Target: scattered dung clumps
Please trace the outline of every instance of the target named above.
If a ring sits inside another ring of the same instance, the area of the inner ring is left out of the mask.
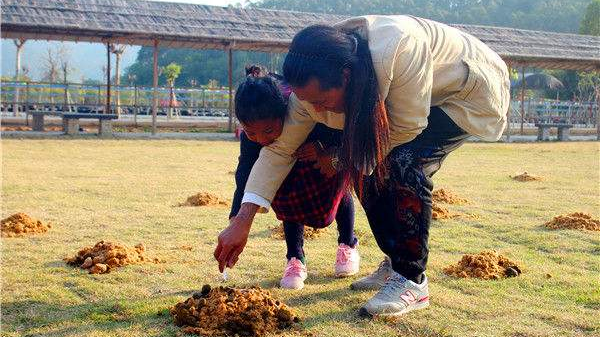
[[[100,241],[93,246],[89,246],[82,249],[74,257],[65,259],[66,263],[73,266],[78,266],[89,271],[90,274],[101,274],[108,273],[114,268],[132,264],[136,264],[144,262],[151,262],[156,263],[161,262],[157,259],[151,259],[145,256],[145,247],[142,243],[138,244],[132,248],[122,245],[104,241]]]
[[[551,220],[544,224],[547,228],[552,229],[577,229],[595,231],[600,231],[600,219],[595,219],[590,215],[585,213],[579,212],[574,213],[566,214],[556,216]]]
[[[219,197],[209,193],[201,192],[187,198],[186,202],[178,204],[178,206],[207,206],[224,205],[228,205],[228,203]]]
[[[463,204],[468,203],[468,199],[461,198],[456,195],[450,191],[442,188],[443,189],[438,189],[433,191],[433,201],[436,202],[450,204]]]
[[[16,213],[0,221],[1,235],[3,237],[18,237],[29,234],[45,233],[51,228],[51,224],[45,224],[38,220],[32,218],[25,213]]]
[[[326,228],[315,228],[304,225],[304,239],[314,239],[320,236],[325,232],[326,232]],[[279,225],[271,228],[271,237],[280,240],[284,240],[285,238],[283,223],[280,223]]]
[[[530,174],[527,172],[523,172],[523,173],[513,176],[511,176],[512,179],[518,181],[522,182],[535,181],[539,181],[543,179],[540,176],[536,175]]]
[[[460,214],[450,212],[447,208],[441,206],[435,203],[434,203],[432,207],[432,219],[435,220],[441,220],[454,218],[460,216]]]
[[[479,278],[487,280],[519,276],[522,272],[522,268],[516,263],[501,255],[494,251],[483,251],[478,254],[467,254],[462,257],[458,264],[452,265],[443,269],[444,273],[448,275],[463,278]]]
[[[286,305],[273,297],[269,291],[264,290],[259,287],[243,288],[220,287],[212,288],[208,285],[203,285],[201,292],[194,293],[191,297],[171,308],[170,313],[176,326],[183,327],[183,333],[195,334],[205,336],[260,336],[293,327],[300,320],[293,311]]]

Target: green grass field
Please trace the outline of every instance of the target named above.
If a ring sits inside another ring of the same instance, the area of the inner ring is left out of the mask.
[[[179,336],[167,310],[205,284],[220,285],[218,270],[212,256],[217,234],[227,223],[228,207],[172,207],[196,192],[208,191],[230,200],[239,144],[231,142],[74,140],[2,140],[2,218],[19,211],[53,224],[50,232],[32,237],[2,239],[2,336]],[[469,205],[449,206],[451,210],[479,214],[479,219],[459,218],[431,223],[429,270],[431,307],[394,321],[360,319],[355,312],[373,293],[352,292],[348,287],[352,279],[333,279],[336,240],[335,229],[306,244],[309,274],[303,291],[286,291],[277,287],[285,262],[285,243],[270,238],[269,228],[278,224],[272,214],[257,216],[248,245],[235,269],[231,270],[229,285],[246,286],[256,284],[269,289],[303,316],[302,329],[277,335],[290,336],[600,336],[600,233],[571,230],[549,231],[541,225],[559,213],[582,211],[600,217],[600,143],[570,143],[530,144],[467,144],[451,155],[434,179],[436,184],[472,201]],[[105,275],[89,275],[84,271],[66,266],[61,260],[102,239],[132,245],[143,241],[150,255],[165,259],[165,263],[127,266]],[[526,266],[524,274],[516,278],[494,281],[449,278],[442,273],[444,267],[459,260],[463,253],[476,253],[485,249],[494,249]],[[357,203],[357,231],[361,241],[361,276],[374,269],[382,257],[367,225],[364,214]],[[511,180],[508,176],[525,171],[545,177],[543,181],[522,183]],[[184,245],[194,246],[192,252],[180,249]]]

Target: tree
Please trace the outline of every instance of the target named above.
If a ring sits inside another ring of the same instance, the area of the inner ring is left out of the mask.
[[[600,0],[593,0],[587,7],[585,13],[581,22],[579,30],[580,34],[600,36]]]
[[[181,72],[181,66],[175,63],[171,63],[165,67],[162,72],[165,77],[170,90],[169,101],[169,109],[167,117],[170,118],[172,117],[173,106],[177,104],[176,98],[174,92],[174,85],[175,81],[179,76]]]
[[[21,68],[21,55],[24,45],[26,41],[25,39],[14,39],[13,41],[16,47],[16,55],[15,78],[15,82],[20,80],[19,76],[19,72]],[[13,116],[17,116],[20,104],[19,103],[19,87],[15,86],[14,100],[13,109]]]

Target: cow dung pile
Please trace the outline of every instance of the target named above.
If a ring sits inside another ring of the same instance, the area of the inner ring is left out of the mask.
[[[519,275],[522,273],[522,269],[518,264],[499,254],[496,251],[483,251],[478,254],[469,254],[463,255],[462,259],[457,264],[444,268],[443,271],[448,275],[463,278],[479,278],[488,280],[491,279],[498,279],[508,277],[514,277]]]
[[[217,196],[212,194],[203,192],[200,192],[187,198],[187,200],[183,203],[179,203],[178,206],[205,206],[224,205],[228,205],[228,203]]]
[[[446,208],[434,203],[432,206],[432,219],[434,220],[438,220],[449,219],[454,218],[460,216],[460,214],[451,212]]]
[[[67,264],[80,267],[88,270],[90,274],[101,274],[108,273],[114,268],[132,264],[136,264],[144,262],[151,262],[156,263],[161,262],[157,259],[150,259],[145,254],[145,247],[142,243],[138,244],[132,248],[127,246],[104,241],[100,241],[93,246],[89,246],[82,249],[75,256],[64,260]]]
[[[259,287],[243,288],[222,287],[212,288],[208,285],[203,285],[201,292],[193,293],[193,296],[177,304],[169,310],[176,326],[183,327],[183,333],[195,334],[205,336],[262,336],[268,333],[272,333],[293,327],[300,320],[293,311],[286,305],[273,297],[269,291],[264,290]]]
[[[325,232],[326,232],[327,228],[315,228],[308,226],[304,226],[304,239],[314,239],[320,236]],[[285,240],[285,234],[284,230],[283,223],[280,223],[279,225],[271,228],[271,237],[275,239],[281,240]]]
[[[543,179],[541,177],[536,175],[530,174],[527,172],[523,172],[523,173],[513,176],[511,176],[512,179],[518,181],[522,182],[535,181],[539,181]]]
[[[600,231],[600,219],[595,219],[590,215],[585,213],[579,212],[574,213],[566,214],[556,216],[551,220],[544,224],[547,228],[554,229],[580,229],[594,231]]]
[[[51,228],[51,224],[45,224],[38,220],[32,218],[25,213],[16,213],[0,221],[1,235],[3,237],[17,237],[22,236],[28,234],[45,233]]]
[[[443,189],[438,189],[433,191],[433,201],[436,202],[450,204],[463,204],[468,203],[468,199],[461,198],[456,195],[450,191],[442,188]]]

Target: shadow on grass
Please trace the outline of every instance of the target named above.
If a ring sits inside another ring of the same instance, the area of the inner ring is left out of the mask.
[[[102,331],[112,334],[110,331],[125,330],[134,325],[139,329],[145,331],[159,328],[159,332],[154,334],[149,333],[144,336],[161,336],[169,332],[171,336],[176,329],[172,324],[169,315],[167,301],[160,299],[154,303],[149,303],[146,299],[117,301],[117,300],[94,302],[75,305],[66,305],[30,300],[3,303],[3,332],[18,332],[23,336],[86,336],[95,331]]]

